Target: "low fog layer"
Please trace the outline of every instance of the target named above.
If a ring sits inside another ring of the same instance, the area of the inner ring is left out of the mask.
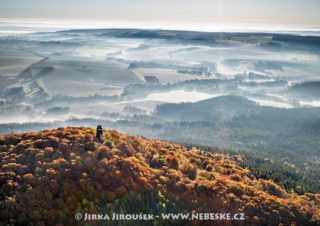
[[[153,115],[156,106],[163,103],[195,102],[214,97],[230,95],[244,97],[255,102],[259,105],[285,109],[307,107],[319,107],[320,94],[309,89],[319,90],[319,52],[320,42],[318,37],[280,34],[246,33],[213,33],[157,30],[110,29],[108,30],[76,30],[57,32],[39,33],[1,37],[0,42],[0,77],[1,81],[0,106],[2,124],[8,122],[64,120],[70,117],[88,117],[99,118],[102,113],[118,113],[122,119],[136,114]],[[56,111],[48,113],[51,107],[55,107]]]

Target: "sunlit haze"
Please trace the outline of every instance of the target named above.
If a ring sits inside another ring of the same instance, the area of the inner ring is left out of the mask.
[[[109,27],[131,27],[154,28],[171,28],[175,29],[179,28],[191,30],[234,30],[241,29],[248,30],[252,29],[257,30],[279,30],[284,29],[289,30],[316,29],[320,24],[320,1],[316,0],[283,0],[279,1],[273,0],[266,1],[246,0],[241,1],[233,0],[201,0],[197,1],[187,0],[177,0],[171,1],[167,0],[159,1],[137,0],[133,1],[125,0],[114,1],[108,0],[96,0],[88,1],[84,0],[52,1],[45,0],[41,1],[33,0],[26,1],[18,0],[14,0],[8,1],[0,0],[1,5],[0,12],[0,22],[33,23],[34,26],[71,28],[78,27],[94,28]]]

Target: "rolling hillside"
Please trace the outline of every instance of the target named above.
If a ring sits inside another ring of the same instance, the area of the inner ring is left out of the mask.
[[[180,145],[156,140],[150,140],[140,137],[126,135],[115,131],[104,131],[104,141],[101,145],[94,136],[95,130],[90,128],[60,128],[55,130],[0,136],[0,185],[0,225],[14,224],[15,225],[85,225],[89,222],[75,220],[74,213],[205,213],[245,213],[245,221],[166,221],[162,219],[151,221],[143,221],[107,222],[91,221],[89,225],[317,225],[320,221],[320,194],[306,194],[302,196],[287,192],[272,181],[256,179],[250,171],[241,167],[227,155],[219,154],[212,154],[195,149],[188,149]],[[236,156],[237,160],[241,162],[241,156]]]

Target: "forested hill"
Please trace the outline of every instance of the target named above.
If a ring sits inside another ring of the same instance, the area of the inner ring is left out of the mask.
[[[245,221],[226,221],[198,222],[190,221],[174,222],[157,219],[152,222],[138,222],[141,225],[304,225],[317,225],[320,221],[320,194],[305,194],[301,196],[294,193],[289,193],[270,180],[256,179],[250,171],[241,167],[225,154],[213,154],[171,143],[122,134],[115,131],[104,131],[104,142],[99,144],[94,135],[95,130],[90,128],[58,128],[60,129],[21,134],[0,135],[0,147],[1,151],[0,164],[0,219],[1,225],[72,225],[89,223],[82,221],[75,222],[74,214],[78,212],[83,213],[158,213],[219,212],[245,213]],[[108,225],[136,225],[137,222],[126,222],[104,222]],[[98,225],[102,222],[89,222],[93,225]]]

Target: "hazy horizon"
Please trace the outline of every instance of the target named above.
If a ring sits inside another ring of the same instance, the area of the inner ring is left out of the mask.
[[[52,32],[65,30],[82,29],[149,29],[189,31],[210,32],[254,32],[289,33],[301,35],[305,35],[320,36],[320,27],[301,27],[278,25],[261,25],[239,24],[201,24],[193,23],[185,24],[181,23],[155,22],[151,23],[125,22],[113,21],[91,20],[75,20],[65,19],[61,20],[45,19],[40,21],[37,19],[31,19],[25,20],[9,18],[0,18],[0,36],[15,34],[23,34],[39,32]]]
[[[291,30],[312,29],[320,27],[320,1],[314,0],[300,1],[302,0],[262,1],[246,0],[242,1],[230,0],[202,0],[195,2],[190,0],[184,1],[179,0],[173,1],[150,2],[146,0],[138,0],[134,1],[122,0],[116,2],[96,0],[91,1],[79,0],[81,1],[70,0],[67,2],[60,0],[54,2],[45,0],[41,1],[34,0],[26,1],[17,0],[7,1],[0,0],[1,4],[0,15],[0,22],[45,24],[50,27],[61,26],[65,25],[66,28],[102,28],[119,27],[128,28],[132,27],[141,28],[171,28],[175,29],[180,28],[190,30],[217,30],[252,29],[256,30],[271,29],[287,29]]]

